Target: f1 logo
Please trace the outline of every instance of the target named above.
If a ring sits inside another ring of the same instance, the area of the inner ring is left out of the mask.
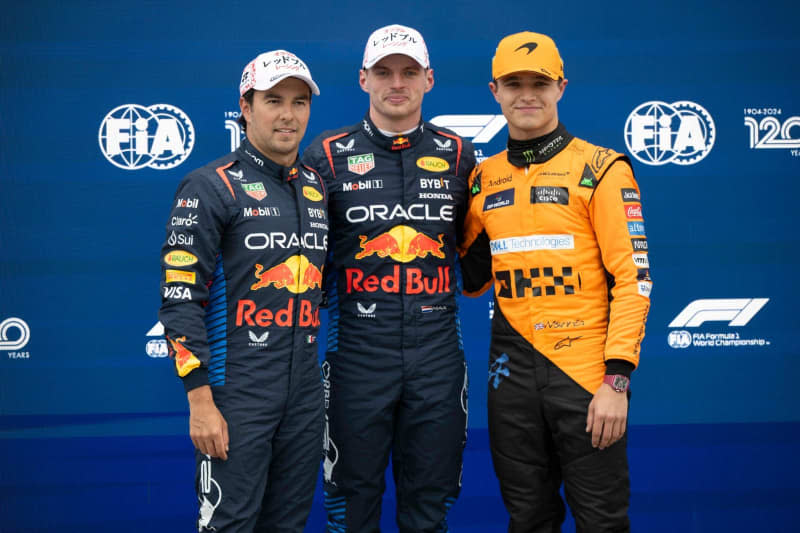
[[[743,299],[702,299],[694,300],[681,311],[667,327],[673,328],[686,327],[698,327],[708,321],[729,321],[728,326],[745,326],[769,300],[768,298],[745,298]]]
[[[475,115],[439,115],[431,119],[430,122],[438,126],[450,129],[458,135],[462,137],[471,139],[473,143],[489,143],[495,136],[506,124],[506,120],[503,115],[477,114]]]

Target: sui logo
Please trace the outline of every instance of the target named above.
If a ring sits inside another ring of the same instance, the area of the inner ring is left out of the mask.
[[[125,170],[136,170],[147,167],[162,170],[174,168],[187,159],[193,148],[195,140],[195,132],[192,122],[182,110],[169,104],[157,104],[147,107],[135,104],[124,104],[110,111],[101,123],[98,135],[99,146],[103,154],[110,163]]]
[[[639,105],[629,116],[625,125],[624,135],[627,148],[636,159],[645,164],[656,166],[672,163],[679,165],[690,165],[698,162],[708,155],[714,145],[715,137],[715,127],[713,119],[706,109],[695,103],[688,101],[680,101],[670,104],[659,101],[650,101]]]

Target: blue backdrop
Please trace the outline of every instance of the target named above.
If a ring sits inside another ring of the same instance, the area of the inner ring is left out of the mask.
[[[740,6],[718,1],[598,4],[582,0],[559,5],[525,2],[312,2],[288,6],[233,1],[224,9],[215,2],[35,2],[5,6],[0,28],[0,530],[190,531],[196,507],[185,396],[165,352],[157,325],[159,252],[174,191],[183,174],[229,151],[238,139],[238,81],[243,65],[262,51],[284,47],[307,61],[323,93],[314,100],[305,145],[320,131],[356,121],[366,111],[367,97],[356,85],[363,45],[371,30],[394,21],[418,28],[427,39],[436,85],[424,99],[424,116],[474,139],[479,158],[504,149],[507,131],[487,87],[493,50],[501,36],[526,29],[553,35],[564,58],[568,87],[560,105],[560,117],[572,134],[630,155],[642,193],[654,289],[640,367],[634,375],[630,425],[634,531],[791,531],[800,505],[800,414],[796,383],[800,373],[797,301],[798,234],[793,231],[790,201],[800,190],[800,41],[797,37],[798,3],[776,1]],[[506,518],[489,459],[485,399],[490,305],[487,298],[461,301],[470,375],[470,428],[462,495],[449,521],[454,531],[503,531]],[[317,497],[307,531],[320,531],[325,520]],[[393,497],[388,492],[383,527],[392,532]]]

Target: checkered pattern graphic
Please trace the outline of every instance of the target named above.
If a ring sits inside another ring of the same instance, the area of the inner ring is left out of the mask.
[[[530,268],[527,272],[522,269],[516,269],[512,271],[495,271],[495,277],[500,285],[498,296],[508,298],[518,298],[576,294],[575,281],[580,288],[580,275],[574,274],[572,266],[563,266],[559,267],[540,267]],[[560,274],[555,273],[560,270]]]

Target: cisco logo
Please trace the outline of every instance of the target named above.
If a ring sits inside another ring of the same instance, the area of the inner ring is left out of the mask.
[[[114,165],[125,170],[137,170],[147,167],[160,170],[166,170],[176,167],[186,160],[192,151],[195,140],[195,132],[191,120],[180,108],[167,104],[157,104],[147,107],[135,104],[126,104],[117,107],[108,113],[100,124],[98,140],[101,151],[107,160]]]
[[[658,166],[670,163],[681,165],[692,165],[706,157],[713,147],[715,139],[715,124],[709,112],[698,104],[688,101],[679,101],[671,104],[659,101],[650,101],[640,105],[631,112],[626,122],[624,133],[626,145],[630,153],[639,161],[648,165]]]

